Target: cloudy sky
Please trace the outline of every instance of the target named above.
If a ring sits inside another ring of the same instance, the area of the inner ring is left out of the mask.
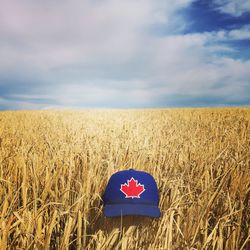
[[[127,108],[229,106],[250,105],[250,0],[201,0],[197,1],[187,0],[45,0],[41,1],[27,0],[0,0],[0,109],[36,109],[59,108]]]

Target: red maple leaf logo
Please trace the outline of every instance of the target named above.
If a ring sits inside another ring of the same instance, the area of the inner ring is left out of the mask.
[[[142,194],[145,190],[144,185],[139,183],[138,184],[138,180],[135,180],[132,176],[130,180],[127,180],[127,183],[121,184],[121,186],[120,191],[124,193],[126,195],[125,198],[140,198],[140,194]]]

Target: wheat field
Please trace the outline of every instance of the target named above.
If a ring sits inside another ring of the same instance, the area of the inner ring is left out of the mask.
[[[246,249],[250,247],[250,122],[250,108],[217,108],[121,110],[94,110],[4,111],[0,112],[0,249]],[[157,219],[137,216],[110,218],[104,217],[102,211],[103,206],[101,196],[111,175],[117,171],[131,168],[148,172],[153,175],[157,183],[160,195],[161,218]]]

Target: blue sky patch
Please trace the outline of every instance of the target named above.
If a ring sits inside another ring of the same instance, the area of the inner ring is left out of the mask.
[[[243,26],[250,23],[250,11],[248,11],[239,16],[233,16],[229,14],[219,12],[218,8],[214,5],[212,1],[208,1],[204,0],[200,1],[194,1],[187,9],[183,10],[183,15],[190,21],[189,25],[185,31],[185,32],[190,33],[199,32],[208,32],[222,30],[229,30],[241,28]]]

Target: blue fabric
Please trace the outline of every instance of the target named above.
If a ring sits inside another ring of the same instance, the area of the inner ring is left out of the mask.
[[[106,205],[104,209],[104,212],[105,216],[110,217],[120,216],[133,215],[139,215],[153,217],[160,217],[160,209],[156,206],[143,205],[129,204],[122,204],[116,205],[118,204],[114,205]]]
[[[104,215],[108,217],[118,216],[125,215],[138,215],[154,217],[160,217],[160,209],[158,208],[159,200],[159,194],[158,190],[157,185],[152,175],[148,173],[141,171],[137,171],[133,169],[128,170],[120,171],[112,175],[110,178],[105,191],[103,195],[104,207]],[[134,190],[132,187],[132,181],[134,185]]]

